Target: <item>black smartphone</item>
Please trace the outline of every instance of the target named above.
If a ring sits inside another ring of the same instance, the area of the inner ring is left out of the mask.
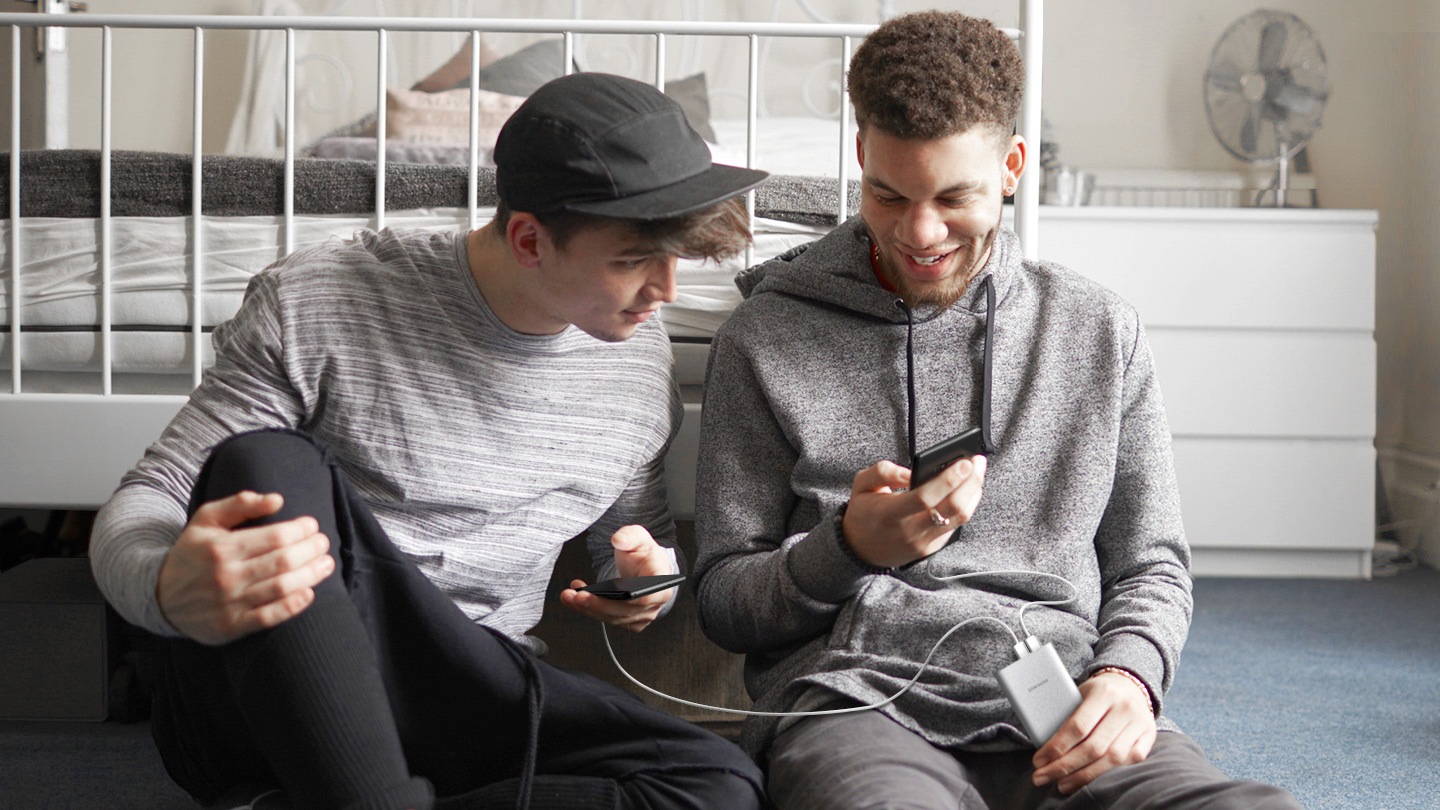
[[[976,427],[951,437],[919,452],[914,461],[910,489],[915,489],[937,475],[947,467],[957,461],[980,453],[982,445],[980,428]]]
[[[628,600],[677,586],[685,580],[685,575],[681,574],[670,575],[622,577],[599,582],[583,587],[577,590],[590,592],[607,599]]]

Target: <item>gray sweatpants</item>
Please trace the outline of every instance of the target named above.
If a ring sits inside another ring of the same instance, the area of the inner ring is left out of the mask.
[[[1141,763],[1112,769],[1069,797],[1063,796],[1052,785],[1037,789],[1030,783],[1032,751],[955,755],[936,747],[877,711],[802,718],[780,734],[769,754],[768,787],[773,801],[782,810],[1053,810],[1131,809],[1178,810],[1203,807],[1207,810],[1299,810],[1300,805],[1288,792],[1263,783],[1232,780],[1215,767],[1191,738],[1178,732],[1160,732],[1148,758]]]

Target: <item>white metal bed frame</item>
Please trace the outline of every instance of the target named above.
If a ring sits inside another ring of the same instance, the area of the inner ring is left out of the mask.
[[[755,163],[761,37],[830,39],[840,43],[841,87],[855,40],[865,36],[876,26],[856,24],[750,23],[678,21],[411,18],[0,14],[0,26],[9,26],[12,44],[10,161],[11,261],[10,286],[11,392],[0,394],[0,507],[95,508],[109,497],[124,470],[131,468],[184,402],[185,396],[116,394],[112,389],[111,215],[110,210],[112,29],[189,29],[194,35],[192,229],[192,383],[198,385],[203,373],[203,233],[201,165],[205,31],[222,29],[284,31],[286,36],[284,186],[284,246],[289,253],[294,231],[294,207],[296,30],[369,31],[377,34],[377,125],[375,226],[385,227],[387,37],[391,31],[470,33],[472,47],[469,223],[477,226],[476,192],[479,160],[476,81],[481,32],[563,35],[566,72],[573,65],[574,36],[586,34],[653,35],[657,86],[663,90],[667,36],[737,36],[749,39],[746,163]],[[21,32],[22,28],[101,28],[100,269],[101,392],[97,394],[25,393],[22,358],[22,304],[23,212],[21,208]],[[1019,131],[1037,156],[1040,142],[1040,103],[1043,0],[1020,0],[1020,27],[1006,32],[1018,40],[1028,71]],[[694,451],[698,441],[698,404],[687,404],[688,418],[671,451],[672,500],[677,517],[688,516],[692,505]],[[1027,258],[1038,252],[1039,171],[1026,172],[1015,200],[1015,226]],[[845,221],[852,149],[848,136],[849,106],[843,91],[837,129],[840,144],[838,218]],[[753,219],[754,192],[746,203]]]

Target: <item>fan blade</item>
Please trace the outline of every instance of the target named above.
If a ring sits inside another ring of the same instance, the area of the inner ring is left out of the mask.
[[[1326,99],[1327,95],[1300,84],[1287,84],[1282,85],[1273,95],[1269,103],[1293,116],[1307,116],[1317,112]]]
[[[1287,37],[1285,23],[1277,19],[1266,23],[1261,33],[1258,57],[1258,66],[1260,71],[1267,73],[1277,68],[1281,62]]]
[[[1239,93],[1242,89],[1241,78],[1244,74],[1243,70],[1228,65],[1224,66],[1215,65],[1207,73],[1207,82],[1216,89],[1229,92]]]
[[[1255,104],[1248,107],[1246,118],[1242,125],[1239,135],[1241,148],[1247,155],[1256,156],[1258,149],[1258,132],[1261,114],[1260,105]]]

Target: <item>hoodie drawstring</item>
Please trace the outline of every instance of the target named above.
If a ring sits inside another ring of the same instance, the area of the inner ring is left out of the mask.
[[[913,311],[902,299],[897,299],[894,304],[905,313],[907,320],[907,340],[906,349],[907,371],[907,409],[908,447],[910,455],[910,467],[914,470],[918,450],[916,443],[915,393],[913,339],[913,328],[914,324]]]
[[[993,275],[986,275],[982,283],[986,298],[986,315],[983,359],[980,424],[982,453],[988,455],[995,451],[996,447],[991,439],[991,385],[993,373],[993,356],[994,328],[996,301],[993,283]],[[907,362],[907,413],[908,441],[912,469],[918,452],[916,441],[916,404],[913,341],[914,318],[912,309],[901,299],[897,299],[894,305],[905,313],[907,320],[906,358]]]
[[[993,275],[986,275],[984,282],[986,301],[986,312],[985,335],[983,349],[983,366],[981,412],[981,444],[982,454],[991,454],[996,448],[992,441],[991,426],[991,388],[993,373],[993,362],[992,349],[994,341],[994,331],[996,300],[993,282]]]

